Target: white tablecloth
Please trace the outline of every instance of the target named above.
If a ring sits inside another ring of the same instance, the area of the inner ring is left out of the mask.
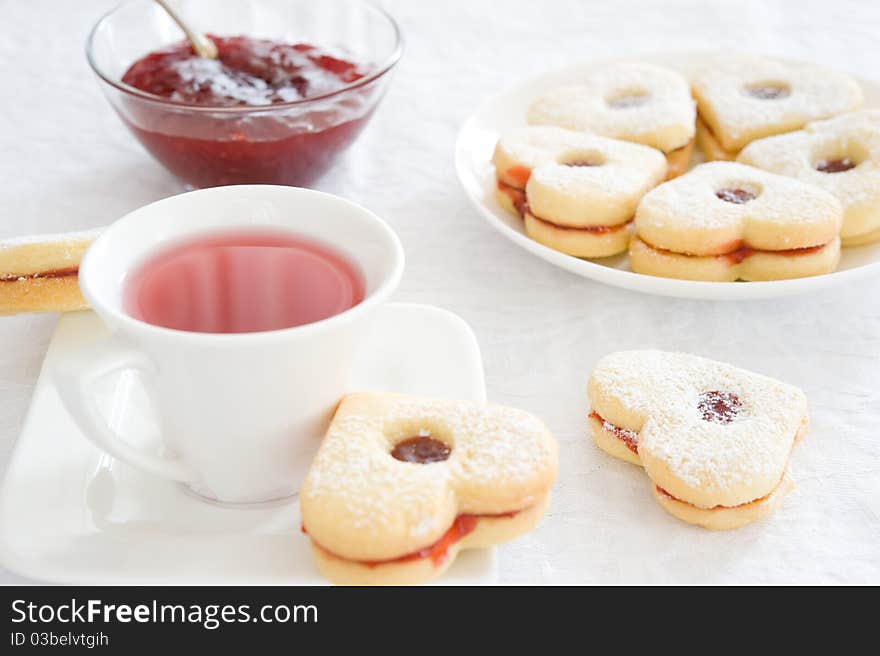
[[[750,50],[817,61],[867,77],[878,77],[880,4],[859,1],[641,0],[535,2],[531,0],[423,2],[400,0],[386,3],[407,34],[407,51],[388,95],[371,125],[340,165],[319,187],[370,207],[398,230],[407,252],[407,271],[396,299],[435,304],[456,311],[473,326],[483,350],[490,400],[525,408],[543,417],[561,442],[561,470],[551,511],[535,532],[500,549],[500,581],[510,583],[667,582],[880,582],[880,279],[804,297],[775,301],[730,303],[672,300],[616,290],[570,275],[532,257],[498,235],[470,208],[453,174],[452,149],[458,126],[485,97],[536,73],[580,59],[687,49]],[[686,526],[666,515],[652,499],[643,472],[603,454],[590,443],[585,428],[585,381],[594,362],[608,351],[639,347],[675,349],[716,357],[801,385],[810,399],[814,429],[792,458],[799,486],[772,518],[732,533],[712,533]],[[0,54],[5,63],[0,88],[0,236],[99,226],[145,203],[181,191],[176,182],[145,154],[104,101],[82,54],[86,32],[113,0],[5,2]],[[0,319],[0,473],[6,470],[55,319],[50,315]],[[0,570],[0,583],[23,580]]]

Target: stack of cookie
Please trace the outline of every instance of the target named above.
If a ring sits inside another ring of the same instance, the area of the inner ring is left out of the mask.
[[[0,315],[33,312],[63,312],[85,309],[87,304],[80,291],[78,284],[78,271],[81,259],[92,241],[97,237],[99,230],[86,231],[23,237],[0,241]]]
[[[527,232],[535,240],[547,246],[578,257],[592,258],[605,257],[625,251],[629,242],[629,230],[638,202],[645,193],[664,179],[667,171],[666,161],[660,152],[650,147],[555,127],[527,126],[503,136],[496,147],[495,161],[499,176],[496,195],[502,205],[513,210],[523,218]]]
[[[498,406],[384,393],[356,393],[343,398],[300,492],[303,531],[308,534],[319,571],[333,582],[347,584],[407,584],[427,582],[443,575],[461,550],[487,547],[505,542],[532,530],[546,511],[558,467],[558,444],[540,419],[520,410]]]
[[[680,74],[648,64],[619,64],[597,71],[578,84],[551,90],[534,100],[527,113],[528,126],[501,136],[493,156],[501,205],[523,217],[527,234],[540,243],[575,257],[600,258],[629,251],[631,270],[642,274],[707,281],[772,280],[818,275],[836,270],[841,247],[861,245],[880,238],[880,110],[859,111],[863,92],[851,77],[817,67],[752,56],[728,57],[703,63],[692,75],[690,86]],[[695,139],[707,160],[720,160],[688,169]]]
[[[648,350],[613,353],[599,360],[588,381],[588,395],[591,406],[588,422],[595,444],[613,456],[643,466],[652,484],[653,496],[665,510],[686,522],[717,530],[738,528],[772,513],[794,485],[788,465],[793,446],[806,434],[809,424],[806,398],[802,391],[788,384],[720,362],[687,354]]]

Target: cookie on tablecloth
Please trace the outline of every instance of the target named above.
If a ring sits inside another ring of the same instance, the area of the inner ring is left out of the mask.
[[[587,384],[591,406],[590,429],[596,444],[612,455],[643,466],[652,483],[653,496],[665,510],[684,521],[717,530],[737,528],[771,514],[794,485],[788,471],[792,447],[808,430],[807,402],[803,392],[793,386],[720,362],[687,354],[652,350],[615,352],[599,360]]]

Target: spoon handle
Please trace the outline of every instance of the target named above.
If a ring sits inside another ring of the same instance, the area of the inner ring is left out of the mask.
[[[216,44],[204,34],[190,27],[169,4],[166,0],[153,0],[164,9],[185,34],[187,38],[190,42],[196,54],[204,58],[215,59],[219,56]]]

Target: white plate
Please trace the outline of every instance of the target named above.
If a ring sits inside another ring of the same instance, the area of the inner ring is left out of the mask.
[[[482,216],[503,235],[533,254],[563,269],[612,286],[664,296],[725,300],[769,298],[803,293],[880,274],[880,243],[844,250],[839,270],[830,274],[800,279],[764,282],[703,282],[668,279],[629,272],[625,255],[594,261],[584,260],[555,251],[532,240],[525,234],[522,221],[503,209],[494,198],[495,174],[490,159],[500,133],[525,123],[526,110],[535,97],[554,87],[578,81],[593,69],[610,64],[613,60],[574,65],[533,78],[488,100],[466,121],[459,133],[456,146],[456,167],[459,179],[467,194]],[[637,58],[676,69],[686,73],[705,53],[665,53],[641,56]],[[880,84],[860,79],[865,92],[866,106],[880,106]]]
[[[100,452],[84,437],[63,408],[53,383],[53,369],[60,358],[102,336],[106,329],[94,313],[86,312],[64,315],[54,334],[0,494],[0,559],[5,567],[27,577],[56,582],[123,584],[147,583],[324,584],[314,566],[307,537],[301,533],[298,502],[254,509],[234,509],[208,504],[189,496],[181,486],[142,473]],[[353,389],[387,390],[424,395],[486,401],[482,362],[476,339],[467,324],[451,312],[428,306],[389,303],[378,311],[372,341],[356,371]],[[153,433],[143,411],[143,392],[133,376],[124,374],[106,382],[103,404],[110,420],[127,434],[150,442]],[[484,584],[495,581],[497,570],[494,549],[462,552],[441,583]]]

